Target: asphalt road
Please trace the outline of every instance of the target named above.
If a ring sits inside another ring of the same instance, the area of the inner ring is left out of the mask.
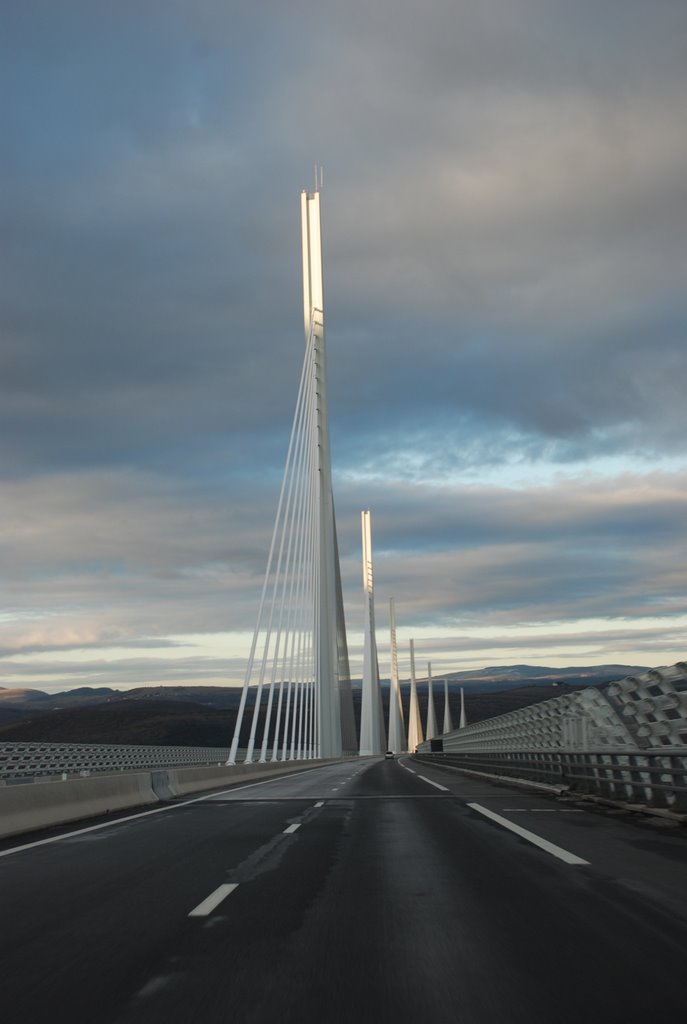
[[[201,1021],[205,1024],[345,1024],[370,1021],[469,1024],[617,1024],[638,1021],[667,1024],[683,1018],[687,1007],[687,838],[681,829],[633,824],[531,791],[500,787],[416,762],[371,760],[326,767],[197,799],[94,829],[67,828],[46,834],[37,846],[33,836],[0,844],[0,1013],[5,1024],[57,1019],[81,1024],[154,1024]]]

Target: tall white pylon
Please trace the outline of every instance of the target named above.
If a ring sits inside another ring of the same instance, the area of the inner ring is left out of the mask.
[[[370,511],[365,509],[361,514],[364,609],[364,641],[360,741],[360,755],[381,754],[385,748],[386,740],[383,720],[375,626],[374,601],[374,585]]]
[[[428,692],[427,715],[426,740],[430,740],[436,737],[438,732],[436,718],[436,714],[433,693],[433,684],[431,668],[431,663],[428,662],[427,670]]]
[[[423,742],[423,734],[417,692],[415,670],[415,663],[414,640],[410,639],[410,662],[411,678],[409,711],[408,728],[408,749],[411,753],[415,752],[418,745]]]
[[[448,680],[444,678],[444,710],[443,727],[442,731],[444,735],[454,730],[453,727],[449,701]]]
[[[467,720],[465,710],[464,695],[464,691],[462,686],[460,691],[461,699],[461,706],[459,727],[460,729],[465,728],[467,724]]]
[[[326,357],[324,322],[323,271],[320,208],[320,193],[302,191],[301,199],[304,315],[304,325],[306,342],[312,334],[316,386],[315,399],[315,435],[317,448],[316,501],[316,531],[319,543],[315,604],[315,688],[318,696],[319,740],[320,756],[335,757],[342,753],[341,721],[338,679],[336,602],[335,528],[332,486],[327,398]]]
[[[407,749],[404,727],[398,668],[397,645],[395,613],[395,599],[391,597],[389,611],[391,668],[390,673],[389,706],[388,749],[395,753],[401,753]]]
[[[352,753],[357,748],[352,703],[332,491],[327,400],[320,203],[317,187],[314,193],[302,192],[301,203],[305,354],[288,451],[259,609],[228,763],[235,764],[250,683],[257,684],[245,761],[250,763],[258,749],[261,761],[271,760],[339,756],[344,749]],[[262,708],[263,689],[269,687],[260,741],[257,734]]]

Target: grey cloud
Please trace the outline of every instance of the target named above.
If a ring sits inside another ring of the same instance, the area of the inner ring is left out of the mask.
[[[245,666],[243,660],[230,658],[222,659],[201,658],[185,659],[169,659],[141,658],[114,661],[56,662],[50,664],[18,662],[7,660],[0,662],[0,671],[5,679],[12,677],[12,685],[30,685],[52,692],[58,692],[75,686],[109,686],[126,688],[166,683],[183,685],[208,684],[226,685],[241,674]]]
[[[5,607],[21,617],[9,627],[0,625],[0,644],[17,649],[130,644],[140,637],[253,628],[276,494],[269,486],[261,493],[238,491],[229,501],[223,490],[180,485],[139,474],[97,477],[90,474],[19,483],[7,489],[3,535],[13,539],[3,549]],[[451,488],[403,485],[367,487],[363,494],[372,508],[378,586],[382,602],[393,595],[405,603],[407,621],[417,623],[474,621],[498,614],[509,620],[621,614],[631,604],[634,614],[648,614],[662,596],[666,606],[684,590],[684,574],[674,552],[685,544],[685,484],[658,475],[648,480],[626,479],[622,485],[574,482],[528,492],[489,487]],[[339,490],[338,516],[344,578],[351,626],[359,626],[359,515],[362,493],[359,485]],[[30,617],[31,609],[53,610],[46,622],[37,625]]]
[[[495,488],[450,488],[411,486],[368,488],[366,495],[372,508],[377,590],[382,604],[394,595],[409,627],[427,626],[435,622],[461,629],[472,624],[510,624],[594,617],[673,615],[680,610],[686,581],[677,552],[685,549],[684,484],[660,476],[641,482],[628,477],[620,484],[572,481],[555,487],[518,491]],[[350,525],[355,521],[352,508],[345,520],[350,527],[342,533],[343,571],[352,595],[359,589],[358,540]],[[359,629],[362,619],[362,599],[351,599],[349,618]]]
[[[96,58],[76,65],[63,88],[105,98],[105,125],[151,117],[134,141],[114,132],[112,141],[76,107],[66,105],[57,121],[74,129],[74,149],[82,157],[106,155],[101,165],[86,160],[79,177],[45,181],[10,212],[7,304],[15,369],[4,376],[13,396],[4,434],[16,437],[7,455],[33,465],[40,453],[65,465],[128,461],[134,448],[148,462],[168,465],[170,442],[189,461],[203,451],[235,457],[229,437],[240,429],[273,461],[278,450],[261,448],[260,431],[288,417],[289,393],[263,365],[299,352],[297,187],[303,135],[316,138],[334,168],[325,206],[332,349],[332,407],[346,433],[354,420],[368,433],[413,414],[441,429],[441,419],[467,413],[469,434],[491,433],[495,448],[505,444],[503,424],[534,436],[583,439],[589,452],[614,441],[597,433],[625,424],[617,443],[676,444],[685,418],[671,382],[682,347],[684,250],[685,152],[677,62],[665,58],[674,48],[675,11],[670,4],[649,19],[623,5],[622,33],[594,15],[595,33],[587,34],[584,10],[571,17],[563,5],[525,5],[513,22],[537,27],[502,40],[503,6],[473,18],[451,5],[436,4],[431,16],[381,5],[361,35],[358,14],[321,15],[308,26],[293,57],[274,60],[271,76],[251,67],[252,91],[245,93],[246,58],[230,59],[243,32],[259,62],[273,57],[272,35],[241,8],[225,15],[214,5],[201,5],[201,43],[212,27],[213,74],[209,76],[181,8],[166,26],[154,60],[133,72],[144,76],[144,101],[110,109],[108,81],[90,80]],[[611,88],[606,70],[592,89],[576,58],[558,59],[576,45],[591,69],[615,61],[626,91]],[[133,44],[127,32],[132,11],[123,7],[105,61],[118,67]],[[647,415],[646,363],[634,350],[652,343],[651,383],[665,392],[658,414]],[[139,27],[136,48],[152,48],[158,25],[150,14]],[[97,28],[78,5],[80,52]],[[393,361],[393,387],[360,386],[361,363],[373,383],[385,377]],[[627,56],[640,41],[651,80]],[[204,116],[192,125],[184,114],[189,93]],[[265,164],[264,147],[285,172],[281,179]],[[224,99],[239,122],[220,119]],[[345,139],[335,127],[343,118],[350,127]],[[370,96],[385,105],[368,113]],[[310,30],[323,46],[308,47]],[[350,153],[364,158],[356,173]]]
[[[643,655],[647,664],[655,666],[665,650],[682,651],[681,627],[668,624],[663,628],[638,630],[629,632],[627,628],[578,634],[560,633],[540,637],[528,635],[526,640],[517,645],[527,662],[545,665],[554,645],[556,652],[555,661],[559,664],[574,666],[578,658],[583,664],[613,664],[620,657]],[[437,634],[415,640],[416,655],[424,671],[423,658],[432,659],[436,677],[442,673],[461,669],[464,664],[473,664],[475,649],[484,650],[485,665],[513,663],[514,638],[506,636],[491,636],[487,639],[471,634],[469,630],[459,636]],[[402,674],[408,672],[410,632],[406,631],[398,640]],[[380,667],[388,663],[388,645],[382,641],[379,645]]]
[[[12,647],[0,647],[0,665],[3,659],[10,659],[4,664],[12,667],[12,671],[16,671],[18,666],[10,660],[18,655],[53,654],[77,650],[101,650],[106,644],[109,648],[122,650],[137,649],[153,649],[168,650],[194,645],[161,638],[152,638],[144,640],[136,640],[108,639],[104,637],[99,641],[87,641],[82,639],[61,644],[35,643],[29,643]],[[34,664],[29,671],[35,671]]]
[[[535,616],[670,613],[684,585],[674,553],[684,545],[682,477],[646,495],[639,479],[606,485],[559,485],[547,491],[453,487],[460,474],[541,465],[584,468],[585,460],[618,454],[641,465],[684,448],[686,144],[683,128],[686,10],[681,3],[494,1],[474,7],[451,2],[316,4],[170,2],[165,8],[124,2],[95,11],[91,3],[27,0],[0,13],[0,122],[4,145],[0,207],[0,461],[4,606],[23,618],[8,639],[28,645],[131,643],[176,632],[251,628],[302,354],[298,190],[309,183],[311,158],[325,162],[324,218],[332,437],[348,601],[357,622],[357,513],[372,504],[386,589],[407,594],[409,620],[426,623],[478,616],[504,622]]]

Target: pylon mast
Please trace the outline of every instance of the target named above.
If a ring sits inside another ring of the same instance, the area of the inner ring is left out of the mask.
[[[395,753],[400,753],[407,749],[404,726],[398,667],[397,644],[395,612],[395,605],[394,598],[391,598],[389,612],[390,634],[390,655],[391,659],[389,705],[389,725],[388,729],[389,741],[389,749]]]
[[[444,678],[444,711],[443,726],[442,733],[446,734],[452,731],[453,727],[449,701],[448,680]]]
[[[438,733],[433,692],[433,684],[431,667],[431,663],[428,661],[427,672],[428,690],[427,719],[426,732],[425,736],[426,740],[430,740],[436,737]]]
[[[408,749],[411,753],[415,752],[416,747],[423,741],[422,727],[417,693],[415,669],[415,663],[414,640],[410,639],[410,661],[411,677],[410,698],[408,728]]]
[[[256,684],[245,761],[250,763],[259,750],[259,760],[286,758],[339,757],[343,749],[354,753],[356,745],[332,489],[327,400],[320,195],[317,190],[301,194],[302,251],[305,351],[285,468],[252,645],[228,763],[236,763],[250,685]],[[268,689],[266,709],[261,706],[264,690]]]
[[[316,691],[318,695],[319,733],[319,757],[336,757],[342,754],[341,722],[338,677],[337,622],[336,549],[327,399],[326,362],[320,203],[320,193],[303,191],[301,196],[304,312],[306,344],[312,334],[314,346],[314,362],[316,382],[316,415],[315,422],[317,457],[315,488],[317,493],[317,532],[319,536],[319,569],[315,583],[315,651]]]
[[[372,556],[371,519],[369,509],[361,513],[364,607],[364,642],[360,739],[360,755],[381,754],[386,744],[386,739],[383,721],[379,676],[374,607],[374,582]]]

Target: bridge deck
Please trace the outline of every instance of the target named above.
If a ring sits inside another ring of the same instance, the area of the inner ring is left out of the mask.
[[[166,813],[146,812],[107,827],[52,831],[13,854],[17,840],[0,844],[2,938],[3,1009],[10,1020],[45,1020],[58,1007],[62,1019],[125,1024],[202,1020],[211,1024],[320,1021],[332,1024],[364,1020],[457,1022],[611,1022],[649,1017],[656,1022],[677,1020],[684,1007],[683,963],[687,947],[687,840],[679,827],[633,825],[538,793],[500,787],[420,763],[376,760],[339,764],[178,803]],[[568,863],[470,806],[487,810],[588,864]]]

